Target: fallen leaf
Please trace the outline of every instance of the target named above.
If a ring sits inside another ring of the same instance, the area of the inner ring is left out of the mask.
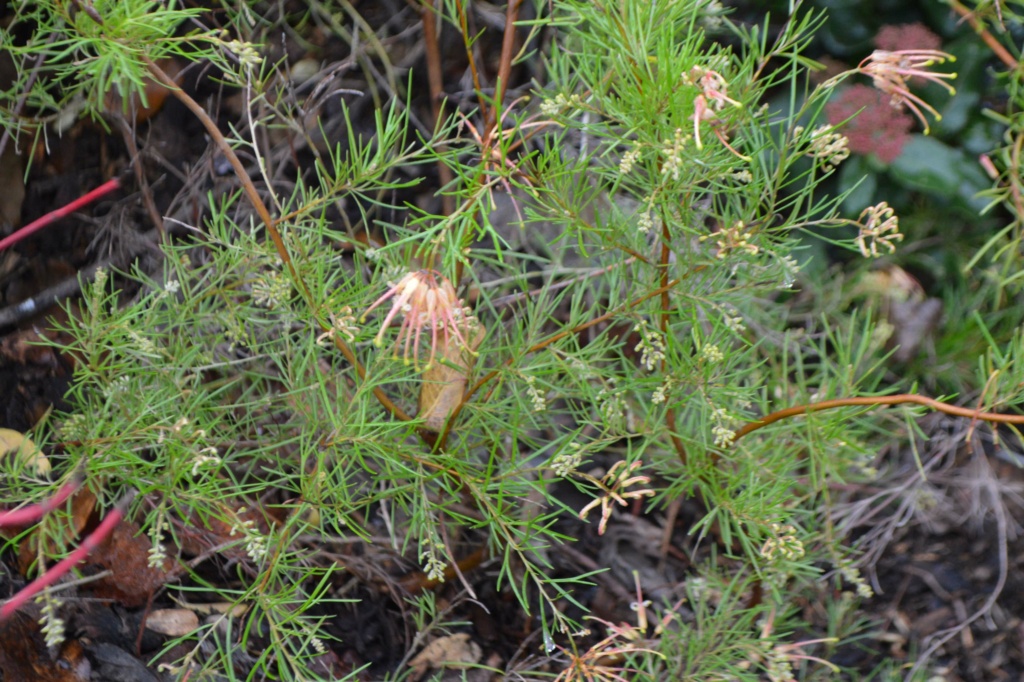
[[[229,615],[238,618],[246,614],[249,610],[249,605],[229,602],[211,602],[209,603],[203,603],[181,604],[182,607],[202,615]]]
[[[97,548],[85,563],[109,573],[89,583],[86,589],[95,597],[114,599],[129,608],[144,606],[156,590],[167,582],[176,578],[180,572],[171,558],[164,559],[158,567],[150,565],[151,540],[141,532],[137,524],[124,519]]]
[[[475,353],[486,334],[486,330],[482,325],[474,324],[471,329],[463,330],[463,336],[468,338],[468,349],[462,345],[454,335],[445,335],[439,342],[439,348],[434,364],[424,372],[419,399],[419,416],[424,419],[424,428],[437,432],[441,431],[450,414],[462,403],[468,377],[475,360]]]
[[[67,530],[69,536],[81,538],[85,535],[84,531],[89,522],[95,508],[96,498],[94,494],[86,488],[81,488],[75,492],[71,499],[71,528]],[[18,565],[22,575],[28,575],[32,567],[36,562],[39,554],[37,545],[38,537],[38,531],[35,530],[19,544],[19,550]],[[47,548],[47,554],[54,556],[58,551],[56,546],[52,541]]]
[[[166,86],[151,77],[147,77],[143,80],[145,84],[141,98],[136,92],[132,92],[126,106],[121,96],[113,91],[109,92],[106,97],[105,104],[109,111],[122,111],[134,118],[135,123],[141,123],[149,119],[159,112],[170,91]],[[180,81],[180,68],[175,60],[168,58],[157,60],[157,65],[176,82]]]
[[[59,365],[59,361],[53,348],[45,344],[54,340],[49,335],[33,328],[15,331],[0,339],[0,360],[20,365],[31,365],[54,369]]]
[[[23,160],[17,151],[25,149],[27,140],[32,136],[26,131],[20,136],[9,136],[0,158],[0,185],[3,189],[0,193],[0,236],[5,236],[10,229],[20,226],[22,209],[25,193]],[[0,50],[0,90],[9,90],[17,81],[18,71],[12,58],[8,52]]]
[[[890,320],[895,328],[895,335],[891,342],[898,347],[892,356],[898,362],[909,362],[915,358],[922,343],[933,336],[940,323],[944,311],[943,302],[936,298],[928,298],[922,301],[894,302],[891,311]]]
[[[452,635],[440,637],[429,644],[408,663],[413,669],[412,679],[419,680],[430,670],[451,667],[463,668],[476,663],[481,659],[482,653],[481,648],[474,642],[470,641],[470,635],[464,632]]]
[[[855,290],[877,303],[893,330],[886,347],[889,351],[895,348],[892,358],[897,362],[904,363],[914,359],[923,343],[931,339],[939,325],[944,311],[941,300],[927,297],[924,287],[909,273],[896,265],[890,265],[863,274]]]
[[[0,459],[6,456],[10,456],[22,466],[30,466],[34,469],[36,474],[43,475],[50,473],[51,466],[45,454],[29,439],[22,433],[7,428],[0,428]]]
[[[151,612],[146,619],[144,627],[157,633],[173,637],[179,637],[187,635],[198,629],[199,625],[199,619],[195,612],[185,609],[158,609]]]
[[[221,516],[209,515],[200,516],[192,513],[182,519],[176,528],[175,535],[182,555],[199,556],[215,548],[220,556],[231,559],[244,559],[247,555],[244,544],[237,542],[242,536],[240,528],[250,526],[265,535],[271,530],[267,519],[255,509],[244,508],[236,500],[235,504],[221,503]],[[230,546],[220,547],[230,543],[236,543]]]

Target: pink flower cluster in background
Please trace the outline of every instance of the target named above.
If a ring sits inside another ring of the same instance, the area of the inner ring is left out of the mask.
[[[892,25],[882,27],[874,38],[875,46],[879,49],[890,51],[912,50],[937,50],[941,48],[941,38],[922,24],[919,23]]]
[[[858,84],[845,89],[825,109],[827,119],[830,124],[837,125],[852,117],[840,130],[848,139],[850,152],[862,154],[875,154],[880,161],[889,164],[898,157],[909,138],[909,133],[914,123],[914,118],[903,110],[892,107],[888,96],[870,86]]]

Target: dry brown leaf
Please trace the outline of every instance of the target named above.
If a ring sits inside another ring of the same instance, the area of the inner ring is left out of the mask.
[[[21,466],[30,466],[34,469],[36,474],[44,475],[50,472],[51,466],[47,458],[38,447],[22,433],[10,429],[0,428],[0,459],[6,456],[10,456],[17,460]]]
[[[158,566],[150,565],[151,541],[134,522],[123,520],[89,557],[88,563],[109,573],[89,583],[88,588],[94,597],[114,599],[129,609],[145,605],[157,589],[167,582],[176,578],[181,571],[172,559],[167,558]]]
[[[923,287],[911,274],[894,264],[864,274],[858,283],[857,291],[866,295],[879,306],[892,328],[892,334],[886,346],[887,350],[895,349],[892,357],[896,362],[905,363],[914,360],[923,344],[933,338],[945,311],[941,300],[928,297]]]
[[[230,615],[237,618],[245,615],[249,610],[249,605],[245,604],[238,604],[230,602],[213,602],[209,603],[180,604],[181,606],[202,615]]]
[[[63,644],[55,657],[50,650],[40,629],[38,614],[15,613],[12,618],[0,624],[0,679],[15,681],[50,682],[87,682],[90,678],[90,664],[78,640],[70,639]]]
[[[178,545],[184,555],[198,556],[227,543],[237,542],[240,537],[240,527],[249,526],[266,535],[270,529],[267,518],[254,508],[243,508],[237,501],[233,504],[229,503],[221,503],[222,516],[207,515],[202,517],[193,513],[183,518],[175,531]],[[233,559],[242,559],[247,556],[244,546],[237,544],[217,549],[217,553],[223,557]]]
[[[48,332],[42,332],[37,329],[33,328],[14,331],[0,339],[0,360],[20,365],[30,365],[54,369],[58,367],[60,363],[54,349],[43,344],[54,340],[53,335]]]
[[[934,337],[944,312],[943,301],[936,298],[928,298],[923,301],[894,302],[891,310],[890,321],[895,326],[895,335],[889,342],[897,348],[892,357],[898,362],[911,362],[916,356],[923,343]]]
[[[469,664],[475,664],[481,659],[482,653],[481,648],[474,642],[470,641],[470,635],[466,633],[459,633],[453,635],[445,636],[435,640],[429,644],[416,656],[410,661],[409,666],[414,669],[411,679],[420,680],[430,669],[440,669],[448,667],[465,667]]]
[[[419,416],[424,418],[424,427],[432,431],[440,432],[449,416],[462,402],[469,374],[475,361],[474,353],[481,343],[487,331],[482,325],[475,324],[472,329],[464,330],[464,334],[468,339],[469,349],[464,348],[453,335],[446,335],[439,343],[437,357],[433,365],[424,372],[419,401]]]
[[[145,627],[157,633],[173,637],[179,637],[187,635],[198,629],[199,625],[198,616],[192,611],[185,609],[158,609],[151,612],[146,619]]]

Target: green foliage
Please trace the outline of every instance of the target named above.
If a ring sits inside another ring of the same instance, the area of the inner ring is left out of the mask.
[[[12,22],[4,32],[4,50],[14,67],[15,75],[9,88],[0,94],[0,127],[18,133],[25,131],[44,135],[47,124],[53,124],[59,132],[70,126],[80,113],[102,121],[103,111],[120,106],[126,109],[132,101],[147,106],[146,86],[152,83],[147,63],[174,56],[196,61],[207,60],[220,67],[229,68],[230,47],[221,31],[188,29],[206,10],[179,2],[96,0],[86,3],[73,3],[44,0],[40,2],[15,2]]]
[[[881,391],[885,340],[871,316],[815,314],[794,325],[782,305],[800,279],[798,246],[812,227],[855,254],[871,228],[838,216],[843,197],[820,192],[839,162],[820,143],[830,132],[817,130],[832,85],[811,85],[805,49],[822,19],[810,12],[792,16],[769,38],[768,24],[743,28],[726,23],[711,3],[668,0],[564,0],[535,25],[555,32],[539,106],[505,102],[496,131],[456,114],[441,123],[432,139],[414,139],[406,108],[396,99],[376,116],[373,140],[355,134],[318,157],[312,176],[269,188],[283,218],[276,224],[294,269],[285,264],[240,194],[212,196],[195,238],[166,245],[163,272],[99,277],[65,328],[76,364],[72,413],[56,417],[71,472],[79,467],[107,502],[136,489],[134,516],[151,540],[153,558],[175,554],[186,525],[231,528],[225,551],[239,564],[232,588],[192,576],[179,588],[249,607],[183,639],[192,647],[175,668],[182,676],[221,673],[252,679],[314,679],[313,654],[327,641],[322,612],[330,586],[352,571],[331,549],[346,542],[406,559],[434,580],[474,542],[495,559],[494,588],[513,593],[523,611],[540,621],[548,651],[591,665],[572,637],[583,625],[568,614],[591,577],[556,575],[551,556],[569,538],[557,521],[582,513],[555,495],[561,481],[595,500],[587,518],[602,529],[620,503],[636,499],[659,511],[679,498],[697,498],[708,511],[692,532],[715,547],[686,582],[690,621],[656,603],[650,609],[666,619],[656,650],[623,643],[636,679],[755,679],[774,666],[802,665],[808,680],[833,672],[822,660],[794,655],[800,621],[792,597],[849,565],[848,550],[832,533],[826,513],[830,482],[862,475],[873,427],[860,408],[806,415],[736,440],[739,427],[781,407]],[[22,3],[40,38],[53,34],[46,60],[49,77],[77,83],[58,98],[45,87],[33,89],[33,110],[57,113],[79,94],[98,112],[108,91],[138,92],[146,81],[146,62],[170,54],[213,60],[258,97],[272,67],[226,61],[223,37],[207,30],[174,37],[192,10],[157,3],[95,1],[104,24],[64,14],[67,3]],[[432,431],[414,406],[428,381],[420,364],[397,361],[410,343],[438,345],[429,328],[413,340],[380,326],[404,281],[430,268],[474,296],[472,312],[486,334],[465,377],[464,402]],[[439,216],[389,198],[414,184],[398,170],[439,162],[453,170],[454,213]],[[326,218],[325,206],[351,200],[386,240],[372,247]],[[863,628],[837,589],[826,605],[837,612],[834,639]],[[417,628],[445,627],[430,598],[412,604]],[[704,27],[730,29],[738,48],[710,42]],[[395,295],[366,324],[356,319],[390,289]],[[262,160],[250,130],[232,141]],[[19,85],[27,84],[28,48],[18,48]],[[510,196],[516,218],[502,220],[496,205]],[[1006,373],[1014,362],[993,352],[988,363]],[[227,653],[234,646],[252,656],[243,666]],[[807,645],[826,658],[835,640]],[[140,292],[126,301],[119,290],[130,284]],[[442,15],[458,27],[457,5]],[[949,177],[927,187],[948,192]]]

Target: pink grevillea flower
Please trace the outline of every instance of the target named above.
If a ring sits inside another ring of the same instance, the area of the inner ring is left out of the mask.
[[[453,335],[463,347],[469,349],[459,325],[465,325],[468,318],[451,282],[434,270],[424,269],[408,273],[395,284],[389,283],[390,289],[372,304],[361,317],[363,321],[369,313],[388,300],[394,298],[391,308],[383,321],[374,341],[377,346],[383,345],[384,334],[395,318],[401,313],[403,319],[395,346],[395,356],[404,339],[403,359],[408,363],[411,349],[414,364],[418,367],[420,338],[424,328],[430,328],[430,356],[427,364],[428,368],[432,365],[436,354],[439,330],[447,339],[449,334]]]
[[[743,104],[727,96],[728,84],[722,75],[715,71],[695,65],[689,72],[684,73],[682,77],[684,82],[699,87],[702,92],[695,97],[693,118],[694,138],[697,149],[703,149],[700,133],[700,124],[706,120],[711,122],[715,133],[724,146],[737,156],[743,159],[748,159],[738,152],[729,144],[725,135],[715,124],[717,114],[728,105],[741,109]]]
[[[940,115],[931,105],[909,91],[908,80],[916,77],[939,85],[947,90],[951,95],[955,94],[955,89],[943,79],[954,79],[957,73],[939,73],[928,71],[929,67],[949,61],[955,61],[955,57],[939,50],[923,49],[899,50],[898,51],[876,50],[859,64],[858,71],[872,78],[874,86],[882,92],[890,96],[890,102],[894,107],[907,106],[923,125],[926,135],[929,131],[929,125],[921,109],[927,110],[937,120],[942,120]]]

